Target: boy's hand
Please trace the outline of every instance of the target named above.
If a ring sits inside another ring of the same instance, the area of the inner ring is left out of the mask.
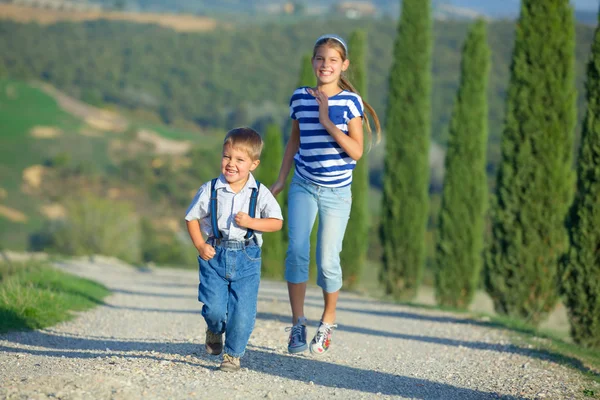
[[[213,258],[215,254],[215,249],[210,245],[206,243],[200,244],[197,248],[199,255],[203,260],[207,261]]]
[[[249,228],[249,225],[253,219],[246,213],[240,211],[236,214],[235,219],[236,224],[240,227],[245,228]]]

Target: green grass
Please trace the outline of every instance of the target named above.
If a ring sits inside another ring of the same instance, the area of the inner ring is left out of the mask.
[[[42,263],[34,262],[27,263],[0,263],[0,333],[44,328],[70,319],[74,316],[73,311],[84,311],[102,303],[103,298],[110,293],[107,288],[97,283],[62,272]]]

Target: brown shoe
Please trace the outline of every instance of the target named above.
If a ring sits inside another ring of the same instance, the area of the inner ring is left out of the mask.
[[[205,348],[207,352],[212,355],[218,355],[222,353],[223,347],[223,339],[222,334],[216,334],[212,332],[207,328],[206,331]]]
[[[235,372],[239,370],[240,370],[240,358],[231,356],[231,355],[225,353],[223,357],[223,360],[220,366],[220,370],[222,371],[229,372]]]

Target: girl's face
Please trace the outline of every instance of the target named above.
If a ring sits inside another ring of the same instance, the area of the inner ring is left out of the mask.
[[[337,83],[339,80],[342,72],[347,70],[349,64],[349,60],[344,60],[339,51],[332,47],[325,45],[318,47],[312,60],[313,70],[319,84]]]

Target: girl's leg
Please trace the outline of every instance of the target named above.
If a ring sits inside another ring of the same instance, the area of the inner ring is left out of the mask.
[[[289,298],[292,312],[292,324],[295,325],[298,323],[298,318],[303,317],[304,315],[304,305],[306,289],[307,285],[306,282],[294,284],[295,283],[287,282]]]
[[[340,263],[340,254],[351,207],[351,192],[349,186],[342,188],[325,188],[319,195],[319,228],[317,240],[317,259],[318,273],[317,284],[323,289],[324,301],[324,310],[322,316],[322,322],[330,324],[335,323],[337,301],[342,282],[342,271]]]
[[[327,353],[332,342],[332,332],[335,327],[336,310],[339,291],[342,285],[342,272],[339,255],[342,249],[342,243],[350,213],[351,203],[351,197],[350,186],[343,188],[324,188],[321,192],[319,198],[319,228],[317,242],[317,259],[318,273],[317,284],[323,289],[324,299],[324,309],[319,327],[309,346],[311,353],[318,356]]]
[[[316,186],[302,181],[298,177],[294,177],[291,184],[288,199],[288,233],[289,243],[286,256],[286,268],[285,277],[288,283],[288,290],[292,312],[293,325],[297,324],[299,318],[304,316],[304,304],[306,285],[308,278],[310,247],[310,234],[316,218],[317,210],[317,204],[315,194]]]
[[[321,319],[322,322],[327,323],[333,325],[336,319],[336,312],[337,302],[339,294],[339,290],[334,292],[329,293],[323,290],[324,304],[324,310]]]

